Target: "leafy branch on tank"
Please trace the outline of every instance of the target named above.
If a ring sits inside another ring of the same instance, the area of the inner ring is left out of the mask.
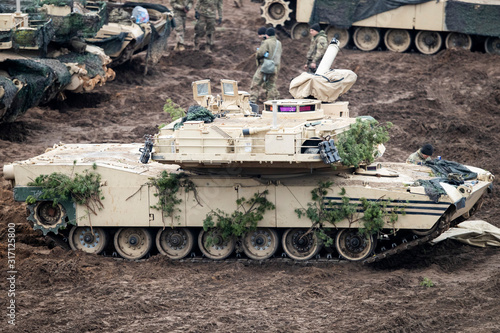
[[[343,165],[352,166],[358,168],[360,164],[370,164],[375,160],[378,145],[385,143],[390,139],[388,130],[394,125],[392,123],[388,122],[384,125],[379,124],[379,122],[372,118],[363,120],[358,118],[348,131],[339,134],[336,144]]]
[[[266,190],[265,191],[256,193],[248,200],[243,197],[236,200],[237,208],[235,211],[229,214],[219,209],[213,210],[209,212],[203,222],[203,229],[207,232],[217,232],[221,235],[223,240],[240,237],[246,233],[257,230],[258,222],[262,220],[266,211],[275,209],[275,205],[266,198],[270,191]],[[208,236],[206,240],[205,246],[208,247],[215,245],[213,236]]]
[[[179,221],[180,216],[175,214],[182,211],[177,207],[183,200],[177,197],[177,193],[181,187],[187,192],[192,191],[199,205],[200,203],[197,194],[196,186],[188,177],[185,173],[169,173],[166,171],[162,171],[159,177],[150,179],[149,185],[156,187],[157,191],[154,196],[158,197],[158,203],[150,208],[161,210],[163,212],[162,217],[162,222],[165,215],[171,218],[171,226],[173,226],[174,219]]]
[[[405,216],[405,209],[397,206],[388,208],[393,201],[391,199],[372,201],[365,198],[360,198],[363,215],[360,219],[358,213],[359,205],[350,203],[350,199],[347,195],[343,187],[339,193],[340,197],[340,202],[335,202],[330,199],[324,199],[328,195],[328,191],[332,189],[333,182],[327,181],[325,182],[319,182],[318,186],[311,191],[312,202],[307,203],[307,208],[294,209],[299,218],[304,216],[310,219],[312,223],[310,231],[315,231],[319,239],[321,239],[326,247],[330,247],[334,244],[334,240],[330,235],[330,230],[329,225],[336,227],[336,223],[346,220],[351,224],[362,221],[361,225],[358,229],[359,233],[367,237],[381,232],[384,226],[386,221],[394,226],[398,219],[400,213]]]
[[[177,104],[176,103],[171,100],[173,99],[167,98],[163,107],[163,111],[171,116],[172,121],[174,121],[185,116],[186,114],[185,110]],[[160,124],[159,129],[163,128],[167,124]]]
[[[40,199],[49,199],[53,200],[53,206],[56,207],[60,200],[70,200],[87,208],[88,212],[91,212],[97,216],[97,211],[103,208],[102,200],[104,200],[101,189],[101,175],[94,171],[85,170],[83,174],[75,173],[73,177],[64,174],[59,172],[55,172],[49,175],[40,175],[32,182],[28,183],[28,186],[34,186],[41,187],[41,194],[37,196],[29,195],[26,199],[27,204],[34,204]],[[92,169],[96,171],[97,165],[93,164]]]

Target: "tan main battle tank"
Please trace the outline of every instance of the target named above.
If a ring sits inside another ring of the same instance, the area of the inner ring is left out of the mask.
[[[377,0],[364,1],[360,0],[351,1],[337,0],[264,0],[261,10],[261,16],[265,18],[267,24],[280,25],[290,29],[290,34],[293,39],[308,38],[310,24],[320,23],[330,39],[336,37],[340,42],[340,46],[345,47],[352,41],[357,48],[363,51],[372,51],[383,45],[389,50],[395,52],[405,52],[413,46],[422,54],[435,54],[444,47],[448,49],[477,49],[492,54],[500,55],[500,2],[495,0],[401,0],[397,1]]]
[[[452,162],[436,160],[426,165],[399,163],[368,163],[385,152],[379,126],[375,120],[349,118],[347,102],[336,101],[337,96],[348,91],[357,77],[349,70],[329,70],[339,46],[332,41],[316,75],[305,73],[292,81],[290,91],[296,99],[265,102],[261,113],[248,102],[248,93],[239,91],[235,81],[221,80],[221,96],[212,96],[209,80],[193,82],[194,97],[198,104],[190,109],[187,115],[162,128],[158,134],[147,138],[145,144],[76,144],[55,146],[40,156],[4,166],[4,177],[13,183],[15,200],[28,202],[30,223],[45,234],[58,234],[67,239],[71,248],[91,253],[114,251],[127,259],[139,259],[147,255],[154,246],[161,253],[173,259],[180,259],[199,252],[211,259],[225,259],[235,252],[244,252],[248,258],[260,260],[271,258],[282,247],[285,256],[297,260],[307,260],[321,255],[323,246],[329,257],[335,255],[354,261],[372,262],[435,238],[457,220],[467,218],[481,207],[483,197],[491,186],[494,176],[485,170]],[[355,158],[361,138],[369,142],[359,147],[365,151],[365,157]],[[453,167],[455,172],[444,171],[440,166]]]

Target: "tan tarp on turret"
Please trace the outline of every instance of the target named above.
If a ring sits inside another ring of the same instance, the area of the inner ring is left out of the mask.
[[[303,99],[313,97],[324,102],[334,102],[341,95],[348,91],[357,80],[357,76],[352,70],[336,69],[319,76],[311,73],[303,73],[291,81],[289,91],[292,96],[296,99]]]

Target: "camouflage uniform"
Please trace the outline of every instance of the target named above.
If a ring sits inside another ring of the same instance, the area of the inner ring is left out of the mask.
[[[430,157],[424,158],[423,154],[422,154],[420,149],[419,149],[408,157],[406,161],[408,163],[421,165],[426,164],[424,163],[433,159]]]
[[[308,68],[311,63],[316,63],[316,68],[318,67],[321,60],[325,53],[328,46],[327,35],[322,29],[317,35],[311,38],[311,43],[309,49],[307,53],[307,64]],[[314,72],[316,70],[309,69]]]
[[[282,50],[281,43],[277,40],[275,36],[272,36],[262,42],[256,54],[256,56],[258,67],[252,79],[250,90],[250,96],[249,100],[254,103],[257,103],[261,85],[262,85],[266,92],[267,96],[267,100],[279,99],[279,93],[276,87],[277,76],[280,68],[280,62]],[[276,70],[274,74],[265,74],[261,72],[265,52],[269,52],[269,58],[274,59],[276,66]],[[276,48],[276,43],[279,43],[278,47]],[[274,56],[275,50],[276,50],[276,54]]]
[[[204,37],[206,32],[207,49],[209,52],[213,43],[215,30],[216,18],[216,12],[218,12],[219,21],[222,22],[222,8],[223,0],[198,0],[196,6],[196,10],[199,15],[198,20],[195,26],[195,34],[194,39],[195,49],[197,49],[199,45],[199,38]]]
[[[186,21],[187,12],[192,8],[193,4],[193,0],[171,0],[170,3],[173,8],[174,14],[175,30],[177,34],[177,49],[179,46],[184,44],[184,36]]]

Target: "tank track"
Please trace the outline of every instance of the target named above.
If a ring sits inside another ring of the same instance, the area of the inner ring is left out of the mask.
[[[206,263],[219,262],[237,262],[249,265],[254,263],[258,264],[262,264],[270,262],[279,262],[293,264],[309,265],[313,263],[330,263],[334,262],[339,263],[350,261],[335,257],[329,253],[323,257],[318,254],[314,259],[299,261],[288,258],[284,252],[279,256],[263,260],[254,260],[247,258],[242,258],[239,252],[233,257],[223,260],[217,260],[209,259],[203,256],[197,256],[193,251],[190,256],[176,261],[181,262]],[[418,236],[413,233],[413,240],[407,241],[405,237],[401,240],[401,244],[397,245],[393,243],[390,249],[374,254],[360,263],[365,264],[369,264],[374,263],[415,247],[427,243],[436,238],[449,228],[451,223],[450,218],[452,213],[445,213],[438,222],[436,230],[430,234],[425,236]],[[66,250],[71,250],[68,241],[67,235],[50,233],[45,236],[54,241],[57,245]],[[101,255],[105,257],[116,257],[117,260],[127,260],[120,258],[116,252],[111,253],[104,251]],[[148,255],[146,259],[134,260],[140,262],[146,260],[152,256]]]
[[[436,238],[440,235],[445,231],[449,229],[451,221],[450,222],[451,213],[447,212],[440,219],[436,230],[430,234],[425,236],[419,237],[415,234],[413,240],[408,242],[404,238],[400,245],[393,246],[391,249],[387,250],[377,253],[362,261],[363,264],[368,264],[376,262],[385,259],[389,257],[400,253],[403,251],[408,250],[414,247],[427,243]]]

